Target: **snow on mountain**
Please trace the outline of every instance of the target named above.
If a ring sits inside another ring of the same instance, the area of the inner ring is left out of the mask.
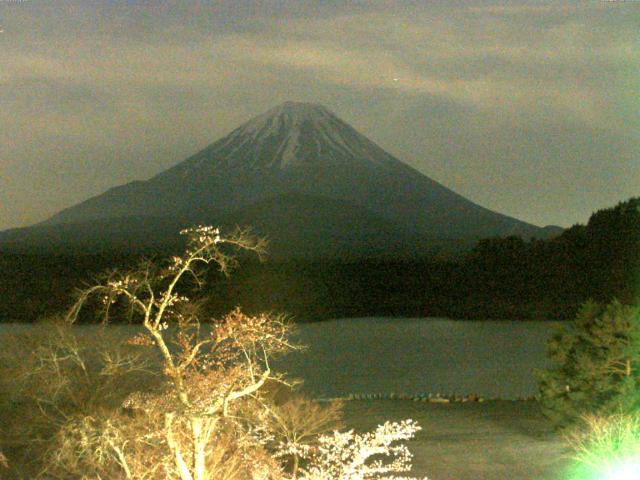
[[[259,171],[285,169],[291,167],[302,167],[312,164],[341,165],[353,167],[369,164],[388,169],[400,162],[362,135],[323,106],[311,103],[285,102],[252,119],[180,166],[184,175],[189,175],[190,170],[199,173],[199,169],[214,158],[218,160],[217,165],[219,169],[237,169]]]

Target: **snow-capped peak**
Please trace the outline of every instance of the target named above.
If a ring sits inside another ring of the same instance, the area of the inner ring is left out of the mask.
[[[244,163],[243,167],[260,168],[282,168],[305,165],[318,162],[334,164],[360,162],[379,164],[388,163],[388,154],[364,137],[322,105],[311,103],[287,101],[254,118],[233,131],[223,142],[223,146],[235,152],[250,144],[254,155],[242,155]],[[231,152],[225,152],[225,158],[232,158]]]
[[[239,128],[243,135],[251,136],[255,140],[280,134],[284,131],[294,134],[299,130],[304,123],[308,123],[314,127],[332,120],[338,120],[336,116],[319,104],[287,101],[254,118]]]

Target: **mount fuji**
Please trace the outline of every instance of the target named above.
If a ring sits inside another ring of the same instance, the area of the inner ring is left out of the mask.
[[[136,181],[114,188],[60,212],[38,225],[0,233],[0,249],[9,250],[44,247],[57,248],[101,248],[158,245],[175,238],[178,228],[198,222],[214,223],[220,225],[252,225],[256,233],[270,237],[272,252],[284,255],[336,255],[398,253],[415,253],[427,245],[452,241],[469,242],[483,237],[514,235],[544,238],[559,232],[557,227],[541,228],[479,206],[400,161],[360,133],[323,106],[309,103],[285,102],[243,124],[224,137],[192,156],[146,181]]]

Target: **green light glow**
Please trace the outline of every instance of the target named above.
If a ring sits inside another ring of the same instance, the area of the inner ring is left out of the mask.
[[[566,438],[574,451],[573,457],[576,462],[572,468],[573,472],[568,476],[567,480],[640,480],[640,412],[633,414],[618,414],[607,416],[596,416],[592,415],[583,417],[584,423],[583,427],[577,430]]]
[[[576,464],[571,470],[566,472],[568,474],[562,479],[567,480],[640,480],[640,456],[634,456],[633,458],[621,459],[619,458],[612,461],[603,460],[600,464],[594,465]]]
[[[603,480],[640,480],[640,459],[636,458],[624,461],[620,464],[608,470]]]

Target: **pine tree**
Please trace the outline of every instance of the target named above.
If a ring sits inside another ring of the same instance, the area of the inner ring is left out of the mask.
[[[625,305],[616,300],[605,306],[590,301],[584,304],[571,325],[561,327],[548,341],[547,354],[553,364],[550,368],[538,372],[540,399],[544,413],[559,427],[569,426],[585,414],[630,413],[640,408],[640,308]]]

